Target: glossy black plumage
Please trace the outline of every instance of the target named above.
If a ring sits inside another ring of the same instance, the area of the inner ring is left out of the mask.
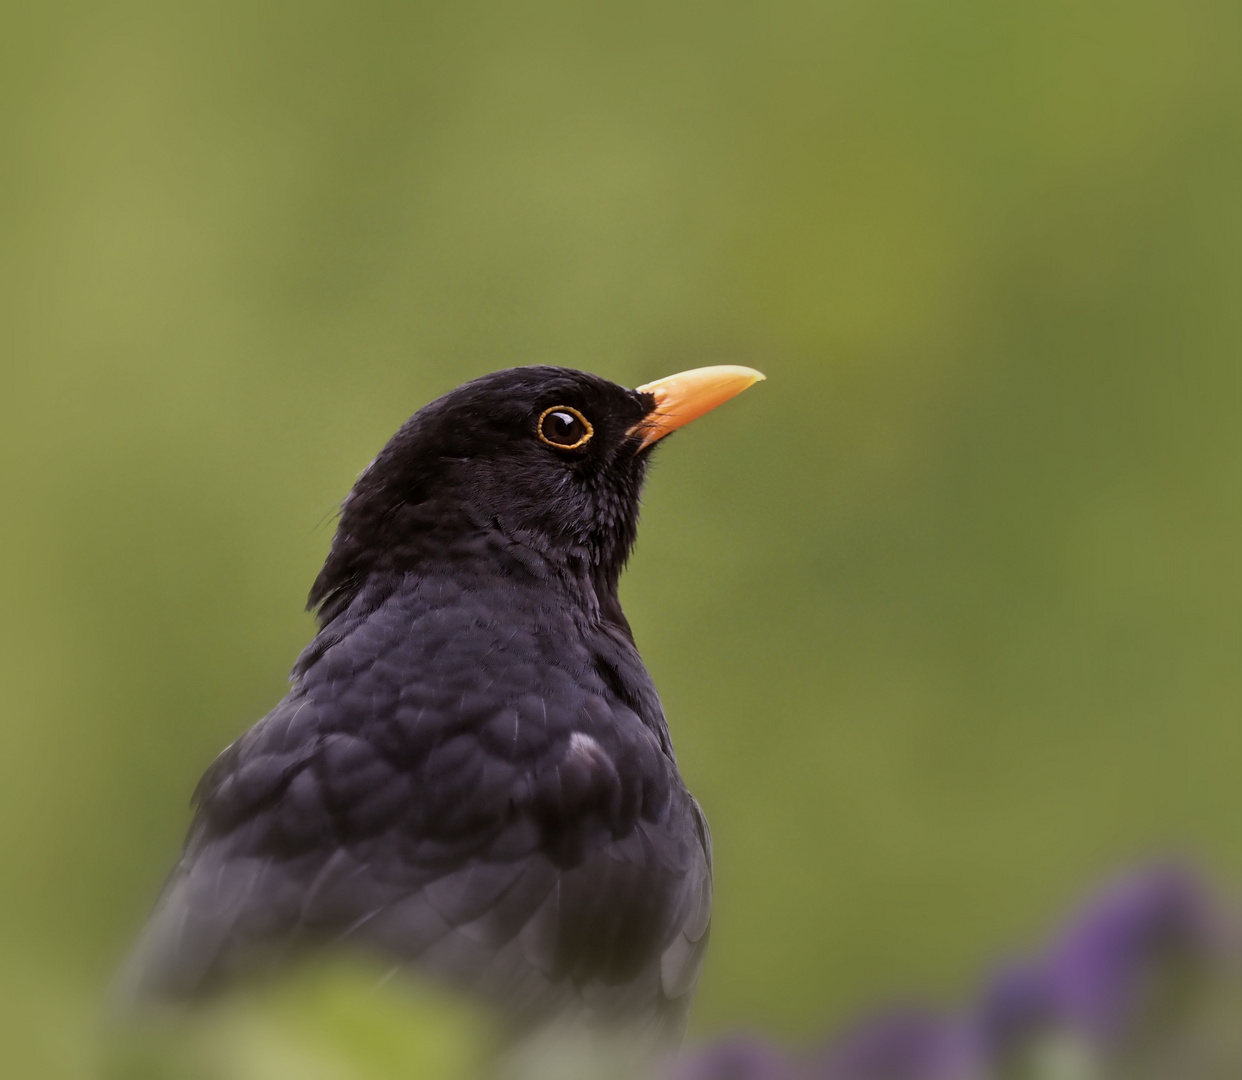
[[[700,968],[711,908],[710,842],[704,817],[679,777],[660,700],[643,665],[616,596],[617,580],[636,534],[639,495],[650,450],[635,433],[656,406],[653,396],[567,369],[537,367],[498,372],[460,388],[416,413],[364,472],[346,501],[332,549],[310,595],[322,626],[295,666],[290,692],[272,712],[226,750],[201,779],[186,849],[128,969],[130,989],[144,996],[190,997],[287,960],[309,945],[343,941],[482,997],[519,1028],[567,1015],[679,1034]],[[580,409],[595,431],[584,447],[567,450],[541,442],[533,425],[553,405]]]

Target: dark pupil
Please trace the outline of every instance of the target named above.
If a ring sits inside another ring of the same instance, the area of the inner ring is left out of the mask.
[[[555,411],[548,414],[543,420],[542,433],[548,441],[569,446],[577,443],[585,434],[585,428],[581,420],[573,414],[562,411]]]

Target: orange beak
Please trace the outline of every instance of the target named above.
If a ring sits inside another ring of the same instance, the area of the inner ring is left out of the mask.
[[[660,379],[637,388],[637,392],[653,395],[656,402],[655,409],[627,433],[642,435],[641,449],[646,448],[673,431],[684,426],[765,378],[763,374],[751,368],[731,365],[722,365],[693,369]]]

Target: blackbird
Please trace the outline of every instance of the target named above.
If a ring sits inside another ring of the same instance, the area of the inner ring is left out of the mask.
[[[673,1043],[681,1038],[707,940],[712,894],[711,844],[706,820],[679,774],[663,710],[617,597],[618,578],[635,539],[642,483],[653,446],[667,434],[764,378],[752,369],[728,366],[700,368],[630,390],[591,374],[554,366],[502,370],[467,383],[416,412],[361,474],[341,508],[339,527],[308,599],[320,628],[293,668],[290,691],[271,712],[225,750],[200,779],[186,847],[122,976],[128,991],[142,999],[193,999],[244,976],[284,966],[311,947],[345,943],[483,1000],[517,1031],[567,1017],[588,1026],[632,1025]]]

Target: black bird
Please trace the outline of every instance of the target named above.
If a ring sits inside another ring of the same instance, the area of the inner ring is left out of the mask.
[[[712,894],[710,838],[706,821],[679,774],[659,697],[637,651],[617,594],[618,578],[635,539],[641,485],[655,442],[764,377],[746,367],[703,367],[631,391],[587,372],[540,366],[499,371],[466,384],[416,412],[360,476],[343,505],[334,542],[308,597],[321,627],[293,668],[291,690],[275,709],[224,751],[200,780],[185,850],[123,975],[129,993],[148,999],[199,997],[245,974],[273,969],[315,945],[346,943],[479,997],[520,1031],[568,1017],[587,1026],[634,1025],[667,1041],[680,1039],[706,945]]]

